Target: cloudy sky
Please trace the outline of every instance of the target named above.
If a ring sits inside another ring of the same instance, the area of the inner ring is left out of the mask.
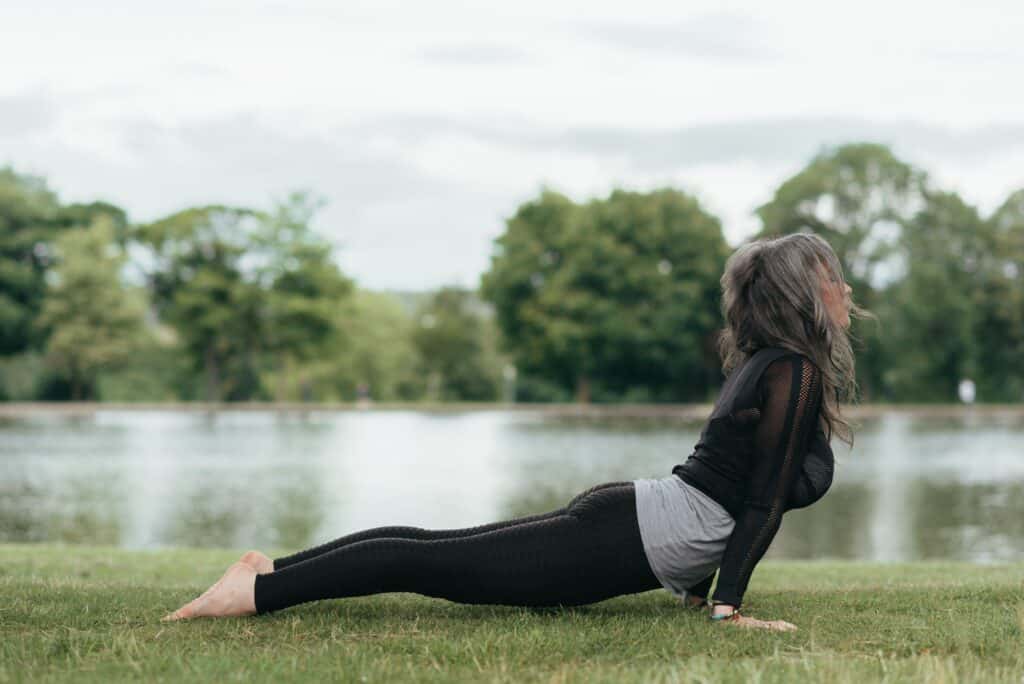
[[[727,238],[735,244],[758,227],[752,210],[823,146],[862,140],[883,142],[988,212],[1024,183],[1024,5],[1019,0],[962,2],[776,2],[768,3],[526,0],[489,2],[182,0],[170,2],[2,0],[0,9],[0,164],[45,176],[64,201],[103,199],[124,206],[135,221],[149,220],[187,206],[212,202],[267,206],[293,189],[309,188],[329,200],[316,225],[338,245],[341,265],[365,288],[427,289],[445,284],[476,285],[507,216],[546,185],[582,201],[618,186],[641,190],[672,184],[694,193],[723,220]]]

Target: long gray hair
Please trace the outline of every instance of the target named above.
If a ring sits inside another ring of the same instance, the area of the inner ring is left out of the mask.
[[[781,347],[803,355],[816,365],[822,374],[823,394],[821,421],[827,436],[836,435],[852,447],[853,433],[850,425],[840,414],[840,402],[856,399],[855,361],[848,331],[831,319],[822,298],[821,275],[843,282],[843,267],[830,245],[819,236],[807,233],[797,233],[778,238],[758,240],[741,246],[728,259],[721,282],[723,292],[722,307],[726,325],[718,338],[723,370],[727,374],[760,349],[766,347]],[[853,304],[850,317],[871,317],[867,311]]]

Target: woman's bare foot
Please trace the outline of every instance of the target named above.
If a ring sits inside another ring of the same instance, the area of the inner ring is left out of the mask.
[[[214,585],[199,597],[183,606],[176,611],[164,617],[163,621],[169,621],[202,617],[227,617],[251,615],[256,613],[254,593],[257,571],[247,563],[235,562]]]
[[[239,562],[246,563],[252,567],[260,574],[268,574],[274,572],[274,567],[272,559],[258,551],[252,550],[247,552],[241,557]]]

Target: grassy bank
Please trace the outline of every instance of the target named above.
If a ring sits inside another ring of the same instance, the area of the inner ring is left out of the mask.
[[[198,550],[134,552],[96,548],[0,545],[0,681],[47,680],[174,679],[308,681],[553,681],[557,682],[690,681],[974,681],[1019,683],[1024,677],[1024,565],[799,563],[767,563],[757,571],[748,598],[748,613],[793,621],[801,630],[792,634],[741,631],[681,610],[665,592],[651,592],[574,610],[540,612],[498,607],[468,607],[403,594],[314,604],[259,618],[164,624],[158,618],[207,586],[237,554],[233,552]]]

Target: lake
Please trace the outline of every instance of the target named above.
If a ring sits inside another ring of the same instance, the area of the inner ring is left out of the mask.
[[[307,411],[231,410],[204,411],[102,409],[77,415],[56,411],[31,411],[0,417],[0,541],[97,544],[136,548],[200,546],[296,549],[366,527],[400,524],[438,528],[461,527],[558,508],[583,489],[601,482],[665,476],[691,452],[702,424],[694,418],[539,410],[311,410]],[[985,412],[965,409],[939,415],[901,411],[876,411],[862,419],[854,450],[833,444],[839,463],[833,490],[812,509],[788,513],[769,555],[778,558],[824,557],[872,560],[956,559],[978,561],[1024,560],[1024,411]]]

